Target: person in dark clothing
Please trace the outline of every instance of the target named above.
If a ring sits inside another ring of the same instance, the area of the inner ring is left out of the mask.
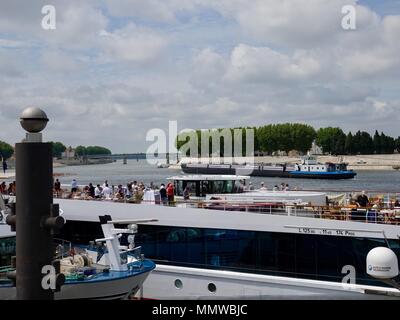
[[[166,205],[168,202],[167,191],[164,184],[161,184],[160,191],[159,189],[161,199],[161,203],[164,205]]]
[[[91,198],[95,198],[95,188],[92,183],[89,183],[88,194]]]
[[[55,183],[54,184],[54,188],[56,195],[56,197],[60,197],[61,193],[61,184],[59,180],[60,179],[56,179]]]
[[[369,199],[367,195],[366,196],[365,191],[362,191],[361,195],[358,196],[357,201],[358,205],[361,207],[367,207],[369,204]]]
[[[8,168],[8,167],[7,163],[5,159],[4,158],[2,163],[3,167],[3,171],[5,175],[6,173],[6,172]]]

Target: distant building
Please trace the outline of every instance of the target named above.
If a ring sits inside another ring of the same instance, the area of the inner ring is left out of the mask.
[[[288,152],[288,156],[291,157],[298,157],[300,156],[300,152],[296,150],[292,150]]]
[[[74,150],[71,146],[69,147],[63,152],[62,153],[61,155],[62,159],[74,159],[75,157],[75,148]]]
[[[315,142],[315,140],[312,144],[312,146],[309,152],[312,155],[322,155],[323,153],[322,148],[318,146]]]

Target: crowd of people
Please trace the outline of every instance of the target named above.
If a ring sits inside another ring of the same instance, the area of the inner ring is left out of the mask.
[[[6,195],[15,196],[16,194],[16,182],[14,181],[8,184],[8,187],[6,183],[6,182],[3,181],[0,185],[0,192],[2,195]]]
[[[132,181],[123,186],[122,184],[114,185],[109,184],[108,180],[105,180],[103,184],[96,184],[90,183],[86,186],[80,187],[76,179],[71,180],[70,189],[62,189],[59,179],[54,180],[54,196],[58,198],[79,198],[89,200],[120,200],[139,203],[149,201],[154,202],[156,191],[160,196],[160,200],[162,204],[173,204],[175,191],[173,183],[168,183],[166,187],[163,183],[160,187],[153,184],[153,182],[146,186],[143,182]]]
[[[274,187],[270,190],[275,191],[289,191],[291,190],[289,186],[289,184],[285,183],[281,183],[281,185],[274,185]],[[268,189],[263,181],[262,183],[261,181],[260,187],[258,190],[265,191],[269,190]],[[249,184],[250,190],[254,190],[254,189],[251,182]],[[294,188],[294,190],[297,190],[297,188]]]

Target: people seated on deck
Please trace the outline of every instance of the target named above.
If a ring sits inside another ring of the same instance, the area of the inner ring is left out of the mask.
[[[107,199],[111,199],[112,191],[108,184],[106,184],[102,191],[102,195]]]
[[[14,180],[13,182],[9,184],[9,186],[7,190],[7,194],[12,196],[16,195],[16,183]]]
[[[125,198],[125,194],[124,190],[122,186],[122,184],[119,184],[117,188],[117,190],[115,194],[115,197],[118,199],[123,199]]]
[[[370,208],[367,212],[367,217],[366,215],[367,220],[366,222],[372,223],[376,223],[377,221],[378,210],[380,209],[378,205],[379,204],[374,204],[371,209]]]
[[[261,182],[261,186],[259,190],[264,191],[268,190],[267,189],[265,186],[264,182]]]
[[[278,185],[276,185],[273,187],[273,191],[279,191],[279,189]]]
[[[0,186],[0,193],[3,194],[7,194],[7,187],[5,182],[2,182]]]
[[[92,199],[95,198],[95,188],[92,183],[89,183],[88,190],[88,197]]]
[[[127,184],[125,191],[125,196],[128,200],[129,199],[132,197],[133,191],[132,184],[131,182]]]
[[[365,192],[366,191],[362,191],[361,193],[362,194],[357,197],[357,203],[360,207],[364,208],[368,206],[369,204],[369,199]]]

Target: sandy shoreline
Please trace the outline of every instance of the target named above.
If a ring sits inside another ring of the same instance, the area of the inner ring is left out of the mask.
[[[400,154],[381,155],[377,155],[363,155],[341,156],[318,156],[318,161],[322,163],[328,162],[332,162],[334,163],[342,161],[348,163],[348,169],[359,170],[391,170],[395,171],[392,166],[400,166]],[[300,163],[300,157],[278,156],[258,156],[254,158],[254,163]],[[197,162],[199,159],[189,158],[182,158],[181,163]],[[252,162],[251,158],[241,157],[243,158],[236,158],[243,162]],[[231,163],[232,159],[231,157],[225,158],[226,163]],[[203,158],[200,160],[204,163],[208,163],[209,159],[207,158]]]

